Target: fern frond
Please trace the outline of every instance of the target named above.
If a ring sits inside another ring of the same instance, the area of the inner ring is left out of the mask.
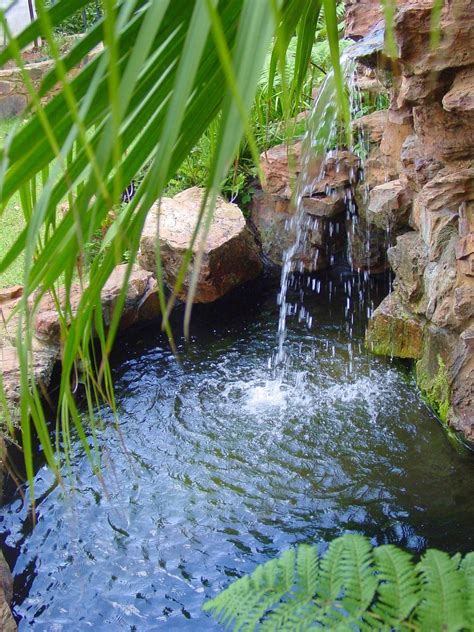
[[[377,577],[379,581],[378,590],[378,599],[372,611],[378,617],[385,621],[389,627],[396,627],[406,620],[415,608],[419,600],[419,585],[411,555],[392,545],[385,545],[374,549],[374,558],[377,570]]]
[[[420,605],[417,610],[417,622],[423,630],[439,630],[454,631],[461,630],[467,627],[465,608],[464,590],[465,586],[463,573],[459,571],[457,562],[449,557],[446,553],[432,549],[429,549],[416,567],[420,575],[422,592]]]
[[[240,632],[304,632],[321,628],[341,632],[367,631],[388,632],[399,630],[425,632],[474,630],[474,552],[463,558],[459,553],[452,557],[439,551],[429,549],[420,562],[415,565],[410,555],[391,544],[373,548],[368,539],[359,535],[347,535],[333,540],[324,556],[319,556],[316,546],[300,545],[297,550],[288,550],[278,559],[259,566],[250,576],[241,578],[203,607],[220,622]]]
[[[474,552],[467,554],[461,564],[461,570],[464,576],[466,591],[466,611],[465,609],[469,629],[474,629]]]
[[[341,562],[341,569],[344,591],[344,597],[341,602],[342,607],[348,614],[351,620],[357,621],[370,606],[374,597],[378,584],[377,579],[374,574],[374,566],[373,549],[368,539],[359,535],[349,535],[343,537],[344,545]]]
[[[319,560],[317,547],[303,544],[299,546],[297,551],[295,589],[290,598],[277,605],[265,619],[261,627],[262,632],[272,632],[279,629],[284,630],[300,629],[301,621],[313,620],[318,611],[313,599],[316,592],[319,578]]]
[[[279,558],[258,566],[250,576],[245,576],[232,583],[227,589],[205,604],[203,608],[206,612],[211,612],[216,619],[228,628],[232,626],[237,630],[253,630],[268,610],[282,599],[291,589],[294,583],[294,572],[296,555],[294,550],[288,550]]]
[[[319,574],[319,564],[318,551],[316,547],[303,544],[299,546],[297,554],[297,560],[296,564],[297,570],[297,595],[301,595],[302,598],[311,598],[315,595]]]

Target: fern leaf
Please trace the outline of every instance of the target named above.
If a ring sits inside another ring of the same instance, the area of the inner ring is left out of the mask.
[[[461,564],[461,570],[464,576],[466,592],[466,615],[469,629],[474,629],[474,552],[467,554]]]
[[[407,619],[416,606],[419,600],[419,587],[414,565],[409,554],[392,545],[385,545],[374,549],[374,557],[378,574],[377,577],[379,581],[378,592],[378,599],[373,611],[376,615],[381,617],[387,624],[394,627]]]
[[[258,623],[269,609],[277,603],[290,591],[294,582],[295,550],[288,550],[279,558],[258,566],[250,576],[244,576],[233,583],[224,591],[206,603],[202,608],[206,611],[212,613],[215,619],[228,628],[233,627],[237,630],[247,631],[254,630]]]
[[[453,632],[467,627],[465,612],[466,601],[463,597],[465,585],[464,574],[458,570],[458,564],[445,553],[430,548],[416,567],[420,574],[421,582],[421,600],[417,612],[417,622],[423,630],[443,630]]]
[[[278,605],[273,610],[265,619],[261,628],[262,632],[272,632],[279,629],[287,631],[300,630],[303,622],[314,619],[317,609],[313,601],[313,597],[316,593],[319,576],[319,560],[317,546],[299,545],[296,562],[296,585],[294,593],[291,597]]]
[[[317,547],[306,545],[300,545],[298,549],[297,558],[297,594],[301,595],[304,598],[311,599],[316,592],[319,573],[319,560]]]
[[[352,621],[358,621],[372,603],[378,585],[378,581],[374,574],[373,555],[373,549],[368,539],[359,535],[349,535],[343,537],[344,545],[341,563],[341,571],[343,580],[344,596],[341,605],[348,613]]]

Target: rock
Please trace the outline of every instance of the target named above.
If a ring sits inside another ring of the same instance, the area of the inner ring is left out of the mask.
[[[459,240],[456,245],[456,258],[459,259],[467,258],[470,255],[474,253],[474,234],[470,233]]]
[[[474,49],[472,45],[474,30],[474,6],[471,0],[454,0],[443,4],[440,19],[441,38],[435,49],[431,45],[431,13],[433,4],[431,0],[410,0],[407,2],[397,3],[397,10],[395,18],[394,28],[398,51],[398,56],[402,65],[404,75],[416,75],[474,64]]]
[[[377,147],[371,150],[369,156],[364,163],[363,181],[357,188],[361,186],[367,190],[367,193],[376,186],[398,178],[398,171],[390,161],[387,162],[381,153],[379,148]],[[364,202],[364,206],[367,202],[369,197]]]
[[[278,145],[261,154],[261,166],[264,176],[264,180],[261,184],[264,192],[269,193],[290,199],[295,189],[297,179],[301,171],[301,160],[302,142],[291,145]],[[316,158],[308,164],[308,179],[313,181],[312,194],[325,193],[327,188],[336,189],[342,189],[355,179],[357,170],[360,162],[356,156],[347,151],[340,151],[336,153],[327,155],[325,159]]]
[[[385,123],[384,130],[380,147],[381,158],[385,167],[394,171],[398,174],[401,172],[402,166],[400,156],[402,147],[407,137],[413,133],[413,127],[411,111],[404,111],[396,112],[390,109]]]
[[[6,118],[10,118],[18,116],[23,113],[27,106],[27,100],[25,96],[21,95],[9,94],[11,95],[5,96],[0,98],[0,119]]]
[[[378,23],[383,21],[383,14],[382,7],[379,0],[346,0],[345,33],[346,38],[358,40],[366,36],[374,27]]]
[[[436,176],[425,185],[416,199],[413,207],[412,224],[419,230],[422,237],[428,246],[431,260],[436,260],[452,239],[458,235],[461,207],[474,199],[474,168],[463,168],[459,165],[453,165],[438,172]]]
[[[19,285],[15,285],[10,287],[4,288],[0,288],[0,305],[5,302],[21,297],[23,293],[23,286]]]
[[[401,164],[400,178],[403,183],[408,185],[415,192],[420,191],[423,186],[433,178],[443,168],[444,164],[431,155],[425,155],[420,139],[416,135],[412,134],[407,137],[402,145],[400,154]]]
[[[5,395],[14,421],[16,421],[20,399],[20,369],[17,351],[14,346],[4,346],[0,351],[0,372],[2,375]],[[40,391],[46,391],[50,383],[54,367],[60,356],[60,350],[59,346],[44,344],[40,341],[33,339],[33,370],[34,382],[38,386]]]
[[[381,142],[386,122],[388,118],[388,114],[387,110],[379,110],[363,116],[353,121],[353,127],[366,132],[370,141],[375,144],[379,144]]]
[[[369,224],[374,224],[378,229],[395,231],[407,225],[411,204],[411,197],[410,193],[399,180],[394,180],[374,187],[369,194],[368,205],[366,211],[366,218]]]
[[[378,355],[384,355],[393,357],[417,359],[422,355],[423,332],[424,326],[422,321],[407,310],[404,306],[396,292],[394,292],[385,298],[375,311],[369,323],[366,335],[366,345],[369,350]]]
[[[451,373],[452,377],[450,399],[450,407],[448,411],[448,422],[456,431],[461,432],[464,437],[474,445],[474,325],[463,331],[459,338],[457,344],[454,348]]]
[[[0,95],[4,95],[9,94],[13,91],[15,85],[10,82],[6,81],[0,81]]]
[[[458,320],[462,322],[468,321],[474,317],[474,283],[470,286],[464,286],[455,288],[454,293],[454,312]]]
[[[396,275],[394,283],[397,294],[405,305],[409,306],[410,310],[417,314],[423,314],[426,309],[426,298],[424,295],[424,288],[423,277],[425,269],[428,263],[428,252],[425,244],[416,231],[409,232],[397,237],[396,245],[388,250],[388,258],[392,269]]]
[[[474,65],[462,70],[456,74],[455,78],[450,90],[444,95],[442,102],[444,109],[453,112],[474,112]]]
[[[160,308],[157,290],[157,284],[152,274],[134,265],[127,286],[127,291],[120,321],[120,329],[125,329],[136,323],[154,319],[160,315]],[[55,303],[52,297],[48,295],[41,301],[36,318],[35,331],[38,338],[49,343],[54,342],[59,343],[61,336],[61,320],[57,312]],[[116,267],[102,290],[101,300],[102,310],[105,325],[109,326],[124,281],[128,263]],[[70,306],[73,314],[75,313],[82,296],[82,291],[79,285],[73,285],[69,297]],[[65,294],[63,290],[60,294],[61,305],[65,306]]]
[[[397,108],[404,108],[415,105],[428,104],[439,100],[449,87],[452,81],[452,72],[448,71],[443,73],[429,72],[418,75],[403,75],[401,81],[396,100]]]
[[[429,262],[424,273],[424,285],[425,291],[428,301],[425,313],[427,318],[437,326],[453,329],[457,326],[457,320],[454,311],[454,288],[456,284],[457,271],[454,253],[454,242],[452,239],[450,243],[442,252],[438,260]]]
[[[10,569],[1,551],[0,552],[0,630],[3,632],[17,632],[17,626],[10,609],[10,605],[13,597],[13,580]]]
[[[345,211],[346,206],[341,191],[335,190],[333,194],[328,196],[322,195],[316,195],[303,198],[303,206],[306,213],[312,216],[321,218],[330,219],[336,217]]]
[[[342,198],[329,196],[325,197],[304,198],[303,204],[307,215],[304,227],[305,233],[305,247],[303,252],[295,253],[295,260],[302,262],[304,268],[308,271],[313,271],[325,269],[332,255],[343,250],[344,235],[343,222],[344,202]],[[251,218],[261,241],[263,254],[275,265],[282,265],[284,252],[296,241],[295,227],[291,223],[295,210],[290,201],[271,194],[261,191],[254,194],[252,202]]]
[[[363,216],[349,218],[346,221],[346,228],[348,244],[347,249],[348,260],[352,269],[356,271],[365,271],[375,274],[383,272],[388,268],[388,262],[386,252],[389,244],[387,232],[369,226]]]
[[[422,352],[416,364],[415,372],[417,384],[426,400],[433,410],[443,422],[447,423],[450,404],[453,367],[453,353],[458,343],[458,338],[445,329],[430,325],[425,328]]]
[[[219,196],[204,250],[204,254],[198,280],[194,302],[213,302],[239,285],[257,277],[263,268],[254,236],[247,226],[241,210],[234,204],[228,202]],[[141,266],[150,271],[155,271],[155,253],[157,234],[158,214],[160,218],[160,239],[159,243],[165,280],[170,289],[174,286],[184,255],[188,248],[197,222],[204,190],[196,187],[182,192],[173,198],[162,198],[160,207],[156,203],[149,212],[141,238],[139,260]],[[186,300],[191,280],[190,270],[178,295],[179,299]],[[193,263],[196,259],[202,234],[201,230],[193,248]]]
[[[424,156],[432,156],[444,162],[472,158],[474,151],[474,113],[447,112],[437,102],[427,106],[417,106],[413,108],[414,129],[420,141]]]
[[[361,92],[368,93],[373,95],[386,94],[389,90],[387,83],[379,69],[369,68],[361,64],[356,64],[355,83]]]

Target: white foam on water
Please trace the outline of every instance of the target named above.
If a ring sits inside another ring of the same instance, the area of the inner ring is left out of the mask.
[[[265,385],[251,385],[247,390],[245,404],[246,409],[250,412],[261,412],[266,409],[284,409],[287,405],[287,394],[282,387],[280,382],[276,380],[266,381]]]

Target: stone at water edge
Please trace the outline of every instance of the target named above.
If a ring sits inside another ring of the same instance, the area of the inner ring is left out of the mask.
[[[134,265],[127,286],[125,302],[120,321],[120,329],[125,329],[138,322],[152,320],[159,317],[160,313],[159,299],[157,293],[157,284],[152,274]],[[48,295],[42,300],[36,317],[35,332],[37,337],[46,342],[55,343],[59,342],[61,330],[59,317],[52,297]],[[128,264],[123,264],[116,267],[104,287],[101,294],[101,303],[105,326],[110,324],[114,309],[122,288]],[[69,298],[73,314],[75,312],[82,296],[80,285],[73,285]],[[64,292],[59,291],[60,301],[64,306],[65,299]]]
[[[423,346],[423,322],[406,309],[395,291],[385,298],[375,311],[369,323],[366,335],[366,346],[372,352],[378,355],[393,357],[416,359],[421,358]]]
[[[13,595],[13,578],[9,567],[1,551],[0,552],[0,632],[17,632],[17,627],[10,609],[10,606]]]
[[[227,202],[223,197],[218,196],[213,218],[207,238],[201,267],[199,273],[194,302],[199,303],[213,302],[238,286],[257,277],[263,268],[258,247],[254,236],[247,225],[242,212],[237,205]],[[159,245],[165,282],[170,288],[174,287],[184,255],[190,244],[197,221],[205,189],[194,187],[180,193],[173,198],[163,198],[150,209],[141,238],[139,257],[139,263],[145,270],[156,271],[156,245],[158,214],[160,221],[160,238]],[[202,233],[201,229],[193,248],[193,260],[178,296],[179,300],[186,300],[191,279],[191,269],[198,252]]]

